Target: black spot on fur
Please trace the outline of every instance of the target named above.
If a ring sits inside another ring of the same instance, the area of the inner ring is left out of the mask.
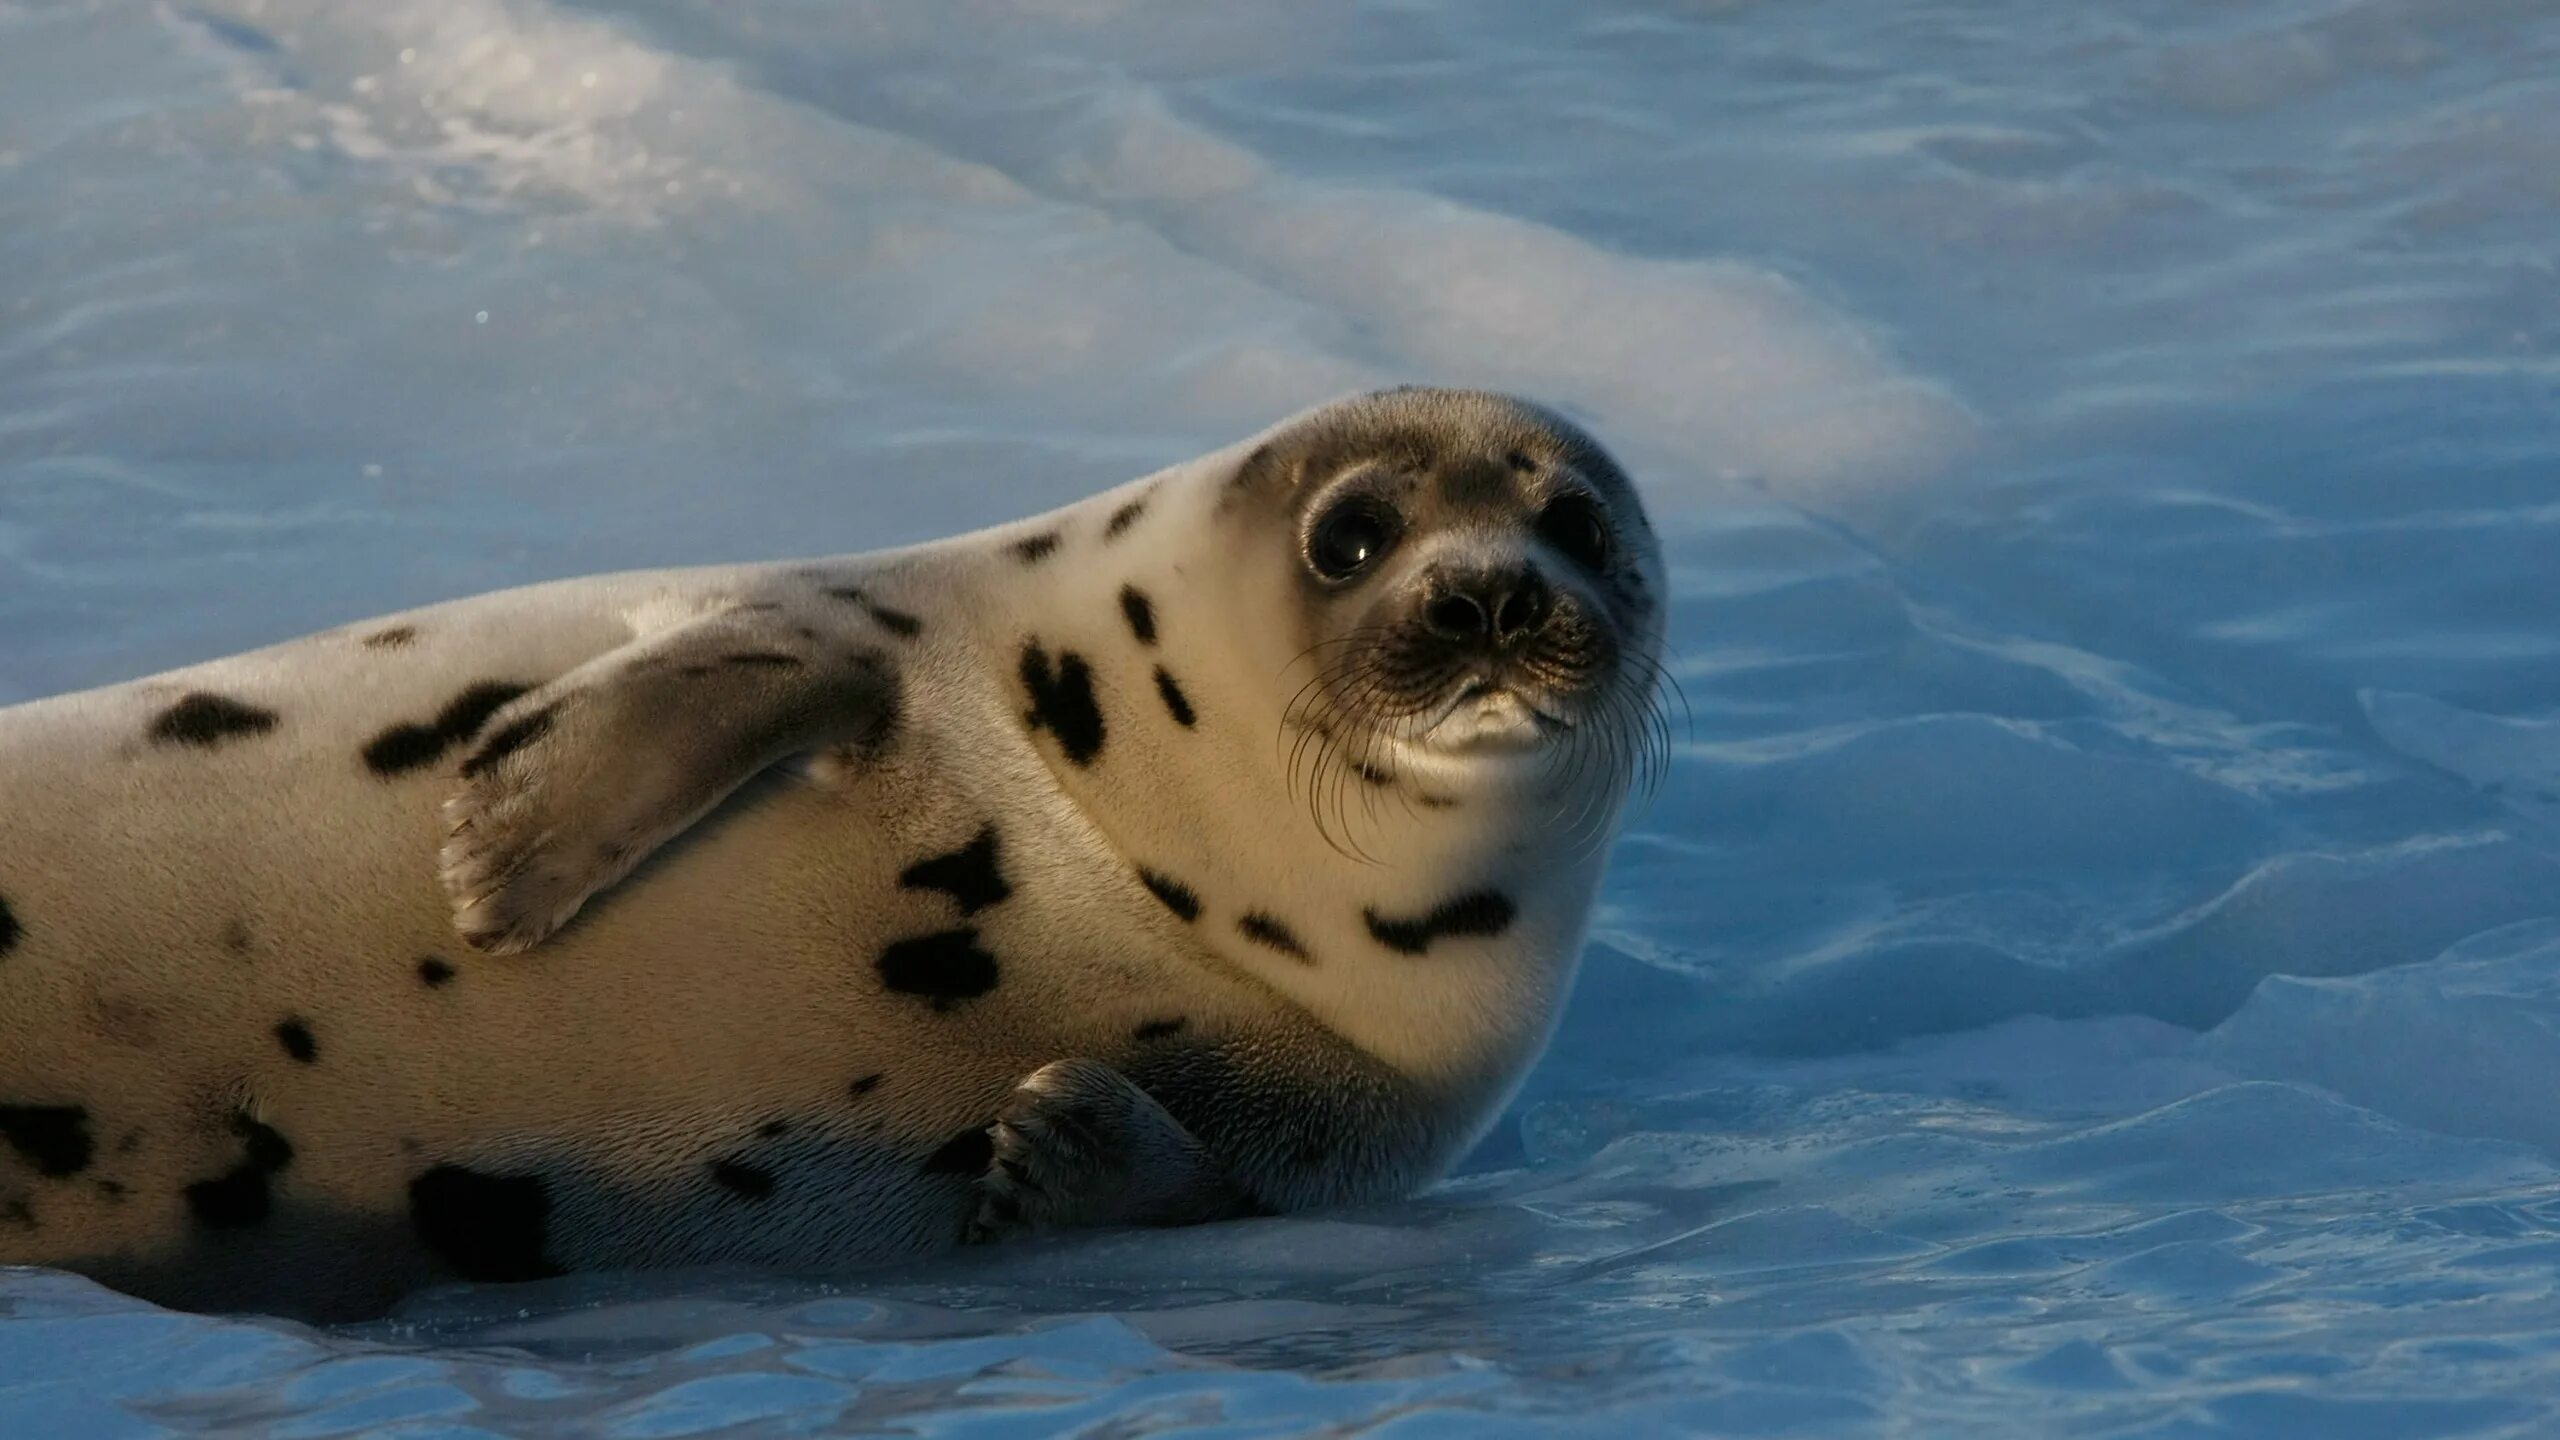
[[[555,708],[547,705],[509,723],[497,732],[459,768],[464,778],[475,777],[507,756],[538,740],[551,729]]]
[[[828,587],[826,594],[860,606],[876,624],[902,638],[912,638],[920,632],[922,622],[913,614],[878,603],[859,587]]]
[[[1139,872],[1143,885],[1164,905],[1185,922],[1196,921],[1200,913],[1200,904],[1197,895],[1188,887],[1155,871],[1143,869]]]
[[[1532,473],[1537,469],[1536,465],[1527,455],[1517,450],[1506,451],[1505,458],[1506,464],[1517,473]]]
[[[782,1119],[774,1119],[763,1123],[758,1127],[757,1134],[760,1138],[777,1138],[787,1133],[790,1127],[789,1122]]]
[[[184,1190],[185,1201],[198,1224],[211,1229],[236,1229],[258,1224],[267,1218],[272,1204],[267,1175],[244,1166],[237,1167],[217,1178],[192,1183]]]
[[[732,607],[731,613],[764,613],[777,612],[783,608],[778,602],[764,601],[742,603]]]
[[[710,1161],[710,1177],[719,1185],[744,1199],[758,1201],[768,1198],[775,1186],[775,1178],[770,1171],[728,1159]]]
[[[25,1198],[13,1198],[0,1205],[0,1222],[24,1230],[33,1231],[41,1228],[36,1220],[31,1206]]]
[[[22,932],[19,924],[4,898],[0,898],[0,956],[5,956],[15,947]]]
[[[448,1164],[434,1167],[414,1178],[409,1188],[411,1223],[422,1243],[460,1277],[474,1282],[503,1283],[539,1279],[560,1273],[544,1256],[550,1199],[545,1181],[535,1176],[495,1176]]]
[[[772,651],[737,652],[724,657],[725,663],[741,666],[773,668],[800,668],[804,662],[797,657],[785,653]]]
[[[200,691],[189,694],[160,713],[151,724],[148,734],[154,742],[210,748],[232,739],[258,735],[273,729],[279,719],[274,712],[220,695]]]
[[[961,928],[893,942],[882,951],[876,965],[887,989],[929,999],[937,1010],[946,1010],[960,1002],[980,996],[995,988],[998,977],[998,959],[977,945],[978,931],[973,928]]]
[[[1167,1019],[1154,1020],[1142,1023],[1135,1028],[1134,1037],[1140,1043],[1168,1037],[1182,1031],[1187,1025],[1187,1017],[1174,1017]]]
[[[281,1046],[293,1060],[306,1064],[315,1063],[317,1053],[316,1042],[306,1021],[298,1016],[289,1016],[274,1027],[274,1032]]]
[[[1265,913],[1256,911],[1247,913],[1238,919],[1238,929],[1246,938],[1302,962],[1312,963],[1312,957],[1295,934],[1285,923]]]
[[[505,682],[486,681],[474,684],[457,695],[428,724],[404,723],[387,728],[366,745],[361,755],[368,767],[379,776],[389,777],[434,764],[453,746],[473,737],[495,711],[527,692],[532,687]]]
[[[245,1142],[244,1158],[223,1176],[190,1184],[184,1191],[185,1200],[198,1225],[217,1230],[245,1228],[265,1221],[271,1210],[271,1178],[291,1165],[294,1149],[282,1134],[245,1114],[235,1114],[231,1127]]]
[[[1008,548],[1017,559],[1026,565],[1038,563],[1056,550],[1060,541],[1059,533],[1052,531],[1028,537],[1012,544]]]
[[[440,711],[434,721],[435,728],[455,743],[473,737],[494,713],[529,691],[531,686],[509,682],[485,681],[470,686],[459,694]]]
[[[1196,714],[1178,684],[1165,668],[1159,666],[1154,668],[1154,678],[1161,697],[1173,719],[1181,726],[1192,729],[1196,724]]]
[[[1071,651],[1060,652],[1054,671],[1046,651],[1035,641],[1026,643],[1020,663],[1021,679],[1033,702],[1025,720],[1033,729],[1048,728],[1057,738],[1065,757],[1079,767],[1088,766],[1102,748],[1106,728],[1095,697],[1090,669],[1083,657]]]
[[[1152,603],[1146,595],[1132,586],[1124,586],[1119,595],[1120,604],[1132,632],[1141,644],[1151,646],[1156,643],[1157,633]]]
[[[1364,910],[1364,918],[1371,935],[1390,949],[1408,955],[1423,954],[1435,939],[1452,936],[1493,937],[1505,932],[1516,917],[1516,906],[1507,896],[1489,889],[1464,894],[1445,901],[1418,919],[1400,920],[1383,917],[1374,909]]]
[[[364,637],[361,643],[367,648],[378,649],[393,649],[406,647],[415,640],[417,632],[413,626],[401,625],[379,631]]]
[[[225,949],[235,954],[248,955],[253,947],[253,934],[246,922],[236,917],[226,921],[221,933],[220,940]]]
[[[463,690],[439,712],[434,722],[437,729],[457,741],[470,738],[501,708],[529,691],[530,685],[499,681],[483,681]]]
[[[866,1095],[878,1087],[885,1076],[879,1072],[874,1072],[857,1078],[849,1085],[849,1092],[852,1097],[858,1098]]]
[[[100,1179],[94,1182],[100,1194],[111,1201],[121,1201],[129,1195],[129,1188],[121,1182],[110,1179]]]
[[[958,1132],[928,1156],[921,1167],[922,1173],[929,1175],[947,1175],[973,1179],[983,1174],[993,1158],[993,1140],[986,1127],[976,1127]]]
[[[232,1129],[244,1139],[246,1163],[268,1173],[279,1172],[289,1165],[294,1155],[294,1148],[280,1132],[244,1114],[234,1116]]]
[[[1149,496],[1142,496],[1118,507],[1109,518],[1103,533],[1106,540],[1116,539],[1138,520],[1146,508]]]
[[[430,726],[404,723],[386,729],[369,742],[361,753],[365,764],[378,775],[390,776],[434,763],[451,743]]]
[[[455,967],[440,957],[428,956],[418,960],[416,969],[420,981],[429,988],[441,987],[453,979],[456,973]]]
[[[903,889],[938,889],[950,895],[965,915],[999,903],[1010,895],[1010,887],[998,869],[998,836],[992,824],[984,828],[963,848],[911,864],[899,877]]]
[[[0,1135],[38,1174],[51,1178],[65,1178],[79,1173],[89,1166],[95,1152],[85,1108],[77,1106],[8,1106],[0,1106]]]

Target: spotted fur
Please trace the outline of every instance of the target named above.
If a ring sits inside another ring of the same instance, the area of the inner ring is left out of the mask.
[[[889,991],[925,998],[937,1010],[945,1010],[988,993],[997,986],[1000,970],[998,959],[979,945],[979,931],[971,926],[894,941],[882,951],[875,964],[883,984]]]
[[[314,1064],[318,1058],[318,1047],[308,1022],[299,1016],[289,1016],[274,1026],[274,1033],[279,1044],[290,1059],[302,1064]]]
[[[1649,669],[1659,568],[1622,480],[1571,428],[1508,401],[1422,390],[1356,400],[1013,531],[880,554],[585,578],[436,605],[148,680],[0,711],[0,1262],[70,1265],[164,1303],[355,1319],[432,1280],[510,1281],[631,1264],[737,1263],[833,1270],[1058,1225],[1175,1223],[1398,1196],[1445,1168],[1507,1094],[1550,1019],[1521,997],[1561,993],[1598,872],[1598,847],[1555,817],[1615,817],[1609,765],[1558,766],[1586,788],[1521,800],[1411,736],[1369,745],[1327,656],[1398,627],[1414,579],[1433,563],[1484,560],[1562,487],[1611,508],[1616,567],[1559,585],[1560,604]],[[1318,583],[1302,550],[1325,497],[1384,468],[1411,520],[1370,578]],[[1539,859],[1491,891],[1486,867]]]
[[[1170,911],[1185,922],[1196,922],[1201,912],[1199,897],[1189,887],[1154,870],[1141,870],[1140,875],[1145,888]]]
[[[78,1175],[89,1167],[95,1150],[85,1108],[75,1105],[0,1105],[0,1137],[41,1176],[58,1179]]]
[[[1144,495],[1127,502],[1113,511],[1104,528],[1103,534],[1106,541],[1116,540],[1136,523],[1144,515],[1150,496]]]
[[[1156,643],[1157,633],[1153,606],[1151,600],[1134,586],[1124,586],[1119,594],[1119,602],[1124,616],[1132,633],[1141,645],[1153,647]]]
[[[1197,716],[1187,696],[1171,674],[1163,666],[1156,666],[1153,672],[1155,685],[1170,717],[1182,728],[1194,728],[1197,723]]]
[[[209,1231],[241,1230],[262,1224],[270,1217],[274,1180],[294,1162],[295,1148],[280,1132],[243,1111],[234,1113],[230,1128],[242,1143],[239,1160],[221,1175],[187,1185],[184,1200],[197,1225]]]
[[[1312,963],[1313,958],[1294,930],[1278,918],[1262,911],[1250,911],[1238,917],[1237,932],[1252,942],[1303,963]]]
[[[426,723],[401,722],[381,730],[364,748],[360,755],[368,770],[387,779],[434,765],[452,748],[472,738],[495,712],[533,687],[519,682],[486,680],[474,683],[457,694]]]
[[[1019,666],[1020,679],[1031,701],[1024,720],[1033,730],[1046,729],[1053,735],[1066,758],[1077,767],[1089,766],[1103,748],[1106,730],[1095,692],[1091,670],[1084,657],[1072,651],[1062,651],[1053,666],[1048,653],[1036,640],[1025,644]]]
[[[1454,937],[1490,938],[1502,935],[1516,918],[1517,907],[1509,897],[1494,890],[1477,890],[1455,896],[1415,919],[1390,919],[1373,908],[1362,912],[1368,932],[1386,948],[1407,955],[1422,955],[1439,939]]]
[[[954,851],[915,862],[899,875],[902,888],[939,890],[950,896],[964,916],[1003,902],[1012,892],[998,865],[998,836],[993,825],[983,826],[971,840]]]
[[[262,735],[274,729],[279,720],[276,712],[215,693],[200,691],[189,694],[160,712],[149,727],[149,736],[157,744],[211,749],[233,740]]]

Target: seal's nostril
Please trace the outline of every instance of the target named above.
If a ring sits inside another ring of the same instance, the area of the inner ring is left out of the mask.
[[[1486,614],[1484,608],[1474,597],[1453,591],[1435,596],[1424,608],[1424,621],[1436,633],[1452,639],[1469,639],[1482,635],[1486,629]]]
[[[1532,632],[1543,624],[1550,606],[1550,595],[1541,578],[1533,571],[1522,575],[1500,602],[1494,617],[1495,638],[1508,641]]]

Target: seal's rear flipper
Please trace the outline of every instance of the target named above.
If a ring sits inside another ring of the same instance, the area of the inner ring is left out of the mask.
[[[441,876],[462,939],[483,952],[512,953],[530,948],[565,924],[590,896],[612,884],[765,767],[796,753],[876,739],[895,712],[895,669],[876,643],[881,632],[856,609],[803,602],[741,605],[679,623],[608,652],[513,701],[489,719],[479,747],[460,766],[460,788],[443,806],[451,830],[441,852]]]

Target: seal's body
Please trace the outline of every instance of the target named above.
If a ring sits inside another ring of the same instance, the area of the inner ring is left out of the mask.
[[[1395,1195],[1429,1180],[1478,1134],[1543,1043],[1570,973],[1653,671],[1659,562],[1631,491],[1596,446],[1547,414],[1490,396],[1419,390],[1359,398],[1039,520],[910,550],[824,561],[600,576],[461,600],[114,687],[0,711],[0,1261],[65,1265],[169,1303],[357,1316],[432,1278],[519,1279],[579,1268],[734,1261],[826,1268],[1057,1224],[1178,1221]]]

